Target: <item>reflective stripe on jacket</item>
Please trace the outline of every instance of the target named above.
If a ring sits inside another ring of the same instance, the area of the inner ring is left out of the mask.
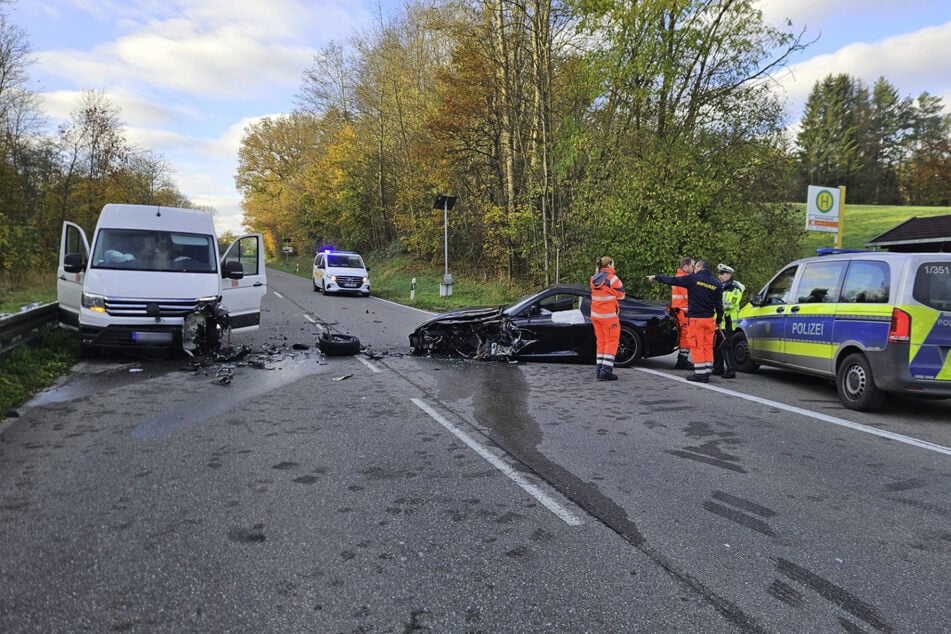
[[[623,284],[613,268],[606,267],[599,270],[591,279],[591,318],[609,318],[618,316],[618,301],[626,296]]]
[[[738,321],[738,315],[742,296],[745,290],[745,286],[741,283],[731,278],[731,279],[723,285],[723,291],[722,300],[723,304],[724,318],[729,318],[731,324],[735,326]]]

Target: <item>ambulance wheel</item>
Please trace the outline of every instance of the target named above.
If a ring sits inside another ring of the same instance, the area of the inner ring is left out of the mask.
[[[748,341],[744,333],[739,331],[733,334],[734,363],[736,370],[749,373],[754,372],[758,369],[759,365],[752,360],[750,353]]]
[[[879,408],[885,398],[885,394],[875,386],[870,365],[864,355],[856,352],[846,357],[838,368],[836,380],[837,389],[841,400],[847,408],[859,411],[871,411]]]
[[[319,290],[318,286],[317,285],[316,280],[312,278],[313,290],[314,292],[318,292]]]
[[[329,333],[325,333],[320,336],[318,346],[322,353],[328,356],[351,356],[357,354],[360,350],[361,345],[359,339],[354,336]]]
[[[619,344],[614,363],[616,367],[629,367],[633,365],[635,361],[643,356],[643,345],[637,332],[622,327],[619,339]]]

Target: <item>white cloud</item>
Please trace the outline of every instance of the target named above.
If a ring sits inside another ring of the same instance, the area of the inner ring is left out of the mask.
[[[784,89],[788,100],[787,113],[793,121],[801,117],[806,100],[816,82],[831,74],[847,74],[860,80],[870,89],[881,76],[898,89],[900,96],[917,97],[923,90],[943,98],[947,110],[951,93],[951,76],[946,70],[951,67],[951,47],[946,45],[951,37],[951,22],[943,25],[926,28],[910,33],[888,38],[876,43],[856,43],[845,46],[832,53],[818,56],[790,67],[774,77]]]

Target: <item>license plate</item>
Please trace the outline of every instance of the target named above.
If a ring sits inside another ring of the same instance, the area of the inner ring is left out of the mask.
[[[173,334],[170,332],[144,332],[132,331],[132,339],[135,343],[151,345],[170,344],[173,342]]]

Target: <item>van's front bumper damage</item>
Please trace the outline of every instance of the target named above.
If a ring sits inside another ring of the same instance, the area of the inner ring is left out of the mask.
[[[231,328],[228,314],[217,301],[211,302],[195,302],[192,311],[171,316],[158,316],[146,318],[108,316],[84,309],[80,318],[79,333],[82,344],[101,348],[152,351],[179,347],[190,355],[214,353],[219,349],[223,334]]]

